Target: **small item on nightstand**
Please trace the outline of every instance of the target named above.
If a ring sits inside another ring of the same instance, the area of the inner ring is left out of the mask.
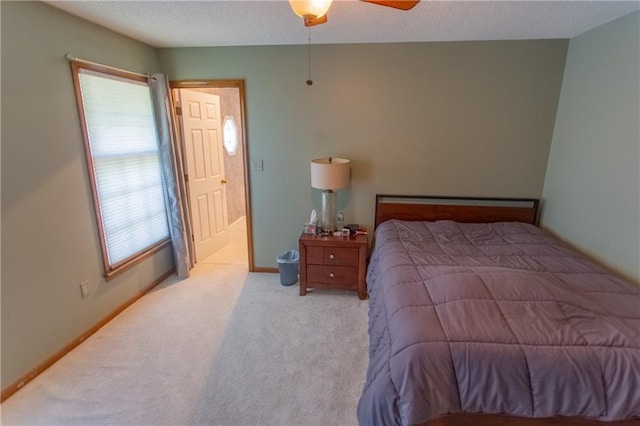
[[[317,230],[316,225],[317,227],[317,214],[315,210],[316,209],[312,210],[310,215],[309,222],[306,223],[304,229],[304,233],[307,234],[316,234]]]
[[[350,230],[351,235],[355,235],[359,228],[359,225],[357,224],[349,224],[345,226]]]
[[[337,228],[339,230],[345,227],[345,220],[344,215],[342,211],[339,211],[337,215],[337,224],[336,222]]]

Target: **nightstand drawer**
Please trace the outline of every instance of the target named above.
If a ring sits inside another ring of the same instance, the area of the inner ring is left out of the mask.
[[[322,265],[358,266],[359,256],[358,248],[332,247],[318,247],[310,246],[307,251],[307,261],[309,264]]]
[[[358,278],[358,269],[354,267],[335,266],[307,265],[307,278],[309,282],[328,284],[335,284],[356,286]]]

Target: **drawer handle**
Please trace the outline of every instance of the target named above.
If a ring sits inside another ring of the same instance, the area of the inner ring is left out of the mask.
[[[329,257],[331,260],[335,259],[335,255],[334,254],[330,254]]]
[[[332,278],[336,277],[334,276],[336,275],[332,272],[328,275]]]

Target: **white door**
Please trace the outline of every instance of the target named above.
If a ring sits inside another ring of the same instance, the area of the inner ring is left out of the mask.
[[[185,148],[188,193],[189,195],[196,263],[200,261],[224,246],[228,243],[227,228],[227,209],[224,170],[219,96],[182,89],[180,89],[180,104],[182,112],[181,118]]]

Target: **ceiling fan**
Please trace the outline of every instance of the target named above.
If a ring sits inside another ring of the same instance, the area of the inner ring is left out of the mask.
[[[333,0],[288,0],[295,14],[303,18],[305,26],[309,27],[325,23],[327,22],[327,12]],[[410,10],[421,0],[359,0],[361,1],[402,10]]]

